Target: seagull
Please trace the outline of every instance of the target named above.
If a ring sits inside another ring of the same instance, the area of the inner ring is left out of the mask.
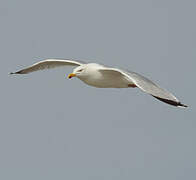
[[[76,66],[72,73],[68,74],[68,78],[76,77],[85,83],[91,86],[99,88],[136,88],[136,87],[149,94],[161,101],[168,104],[175,106],[182,107],[188,107],[187,105],[183,104],[172,94],[164,89],[160,88],[159,86],[147,78],[135,72],[130,71],[126,71],[118,68],[107,67],[103,65],[95,63],[87,63],[80,61],[71,60],[67,59],[68,60],[54,59],[48,59],[41,61],[21,70],[14,72],[9,73],[12,74],[27,74],[35,71],[47,69],[64,66]]]

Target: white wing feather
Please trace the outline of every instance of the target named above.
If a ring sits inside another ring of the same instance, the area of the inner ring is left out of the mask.
[[[30,73],[32,72],[41,70],[54,68],[64,66],[79,66],[83,64],[86,64],[80,61],[70,60],[51,59],[46,59],[48,60],[44,60],[34,64],[33,65],[23,69],[16,72],[9,73],[12,74],[25,74]]]

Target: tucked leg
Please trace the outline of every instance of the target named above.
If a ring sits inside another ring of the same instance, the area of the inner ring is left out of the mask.
[[[133,88],[138,87],[134,84],[128,84],[128,87],[132,87]]]

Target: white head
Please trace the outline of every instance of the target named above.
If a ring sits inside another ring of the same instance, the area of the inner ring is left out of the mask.
[[[88,78],[91,73],[95,73],[96,71],[101,65],[93,63],[88,63],[90,64],[84,64],[75,68],[72,73],[68,75],[68,78],[77,77],[80,79],[84,79]]]
[[[86,65],[82,65],[77,67],[73,70],[73,72],[68,75],[68,78],[71,78],[76,76],[77,77],[83,76],[85,73],[86,69]]]

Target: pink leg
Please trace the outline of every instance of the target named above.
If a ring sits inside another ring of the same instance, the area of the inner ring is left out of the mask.
[[[134,84],[128,84],[128,87],[132,87],[133,88],[138,87]]]

